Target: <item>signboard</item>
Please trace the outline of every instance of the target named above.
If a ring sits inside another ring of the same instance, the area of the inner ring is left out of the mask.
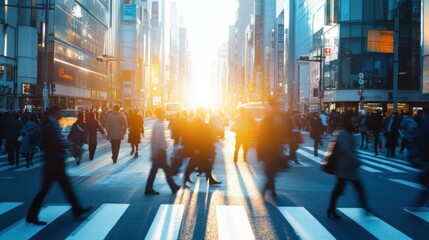
[[[393,38],[394,32],[390,30],[368,30],[367,47],[367,51],[370,52],[394,53],[394,40]]]

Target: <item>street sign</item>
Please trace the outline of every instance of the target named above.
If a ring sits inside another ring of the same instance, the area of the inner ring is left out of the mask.
[[[358,96],[362,96],[363,95],[363,91],[364,90],[360,89],[358,91]]]
[[[364,77],[364,73],[360,72],[359,75],[359,79],[363,79]]]
[[[358,82],[360,85],[364,85],[364,81],[365,83],[364,79],[360,78],[359,78]]]
[[[47,88],[43,88],[42,96],[45,97],[49,96],[48,95],[48,89]]]

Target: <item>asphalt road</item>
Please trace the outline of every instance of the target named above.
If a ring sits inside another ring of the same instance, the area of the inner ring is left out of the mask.
[[[181,188],[177,194],[172,194],[166,183],[164,173],[159,170],[154,187],[161,195],[150,196],[144,195],[144,189],[150,166],[148,142],[153,121],[146,121],[145,136],[141,144],[138,159],[130,155],[130,146],[126,141],[122,142],[118,163],[112,164],[109,142],[100,138],[94,161],[88,161],[86,153],[80,167],[70,158],[67,164],[67,171],[82,204],[94,206],[87,216],[77,219],[73,217],[69,204],[57,184],[53,186],[44,202],[39,219],[49,221],[48,225],[39,227],[25,223],[25,215],[31,201],[39,189],[41,181],[42,160],[39,155],[34,159],[35,166],[27,169],[22,162],[21,167],[8,166],[6,155],[0,155],[0,239],[171,239],[332,239],[427,239],[429,231],[429,208],[413,208],[413,204],[422,186],[417,181],[419,169],[414,168],[398,155],[398,159],[388,159],[381,155],[374,157],[370,149],[359,150],[359,156],[362,161],[361,174],[372,212],[366,215],[361,209],[354,189],[349,184],[337,205],[341,220],[327,219],[326,212],[331,190],[336,178],[322,172],[319,165],[323,152],[323,148],[317,157],[313,157],[312,142],[304,132],[305,142],[298,151],[299,165],[291,164],[290,170],[280,172],[276,179],[278,196],[274,198],[268,194],[263,196],[261,192],[265,182],[263,163],[257,161],[254,147],[249,150],[249,163],[244,163],[240,152],[238,164],[233,164],[234,133],[227,131],[224,139],[220,139],[216,146],[217,153],[214,168],[214,176],[223,183],[217,186],[209,186],[204,176],[193,173],[191,177],[194,182],[189,188]],[[179,184],[183,182],[181,173],[173,179]],[[328,140],[324,139],[325,147]]]

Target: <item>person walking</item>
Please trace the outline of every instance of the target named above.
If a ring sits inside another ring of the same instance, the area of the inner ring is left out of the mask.
[[[71,203],[74,216],[77,218],[90,211],[91,206],[86,207],[82,207],[77,198],[74,192],[65,170],[65,161],[67,157],[67,150],[71,145],[63,135],[60,127],[58,121],[62,116],[60,112],[60,108],[56,106],[52,106],[48,112],[48,117],[45,122],[42,129],[42,136],[41,147],[44,152],[44,158],[45,162],[43,172],[42,187],[33,200],[27,213],[26,219],[27,223],[38,225],[46,225],[47,221],[41,221],[38,217],[43,201],[47,194],[53,182],[57,180],[70,203]]]
[[[364,148],[367,149],[368,147],[369,140],[368,137],[368,117],[366,114],[366,110],[363,109],[359,111],[358,126],[359,131],[361,136],[361,141],[360,148]]]
[[[149,173],[147,181],[145,190],[145,194],[150,195],[157,195],[160,193],[153,189],[153,185],[158,169],[162,168],[165,174],[167,182],[173,194],[175,194],[181,187],[175,184],[172,178],[172,174],[170,168],[167,163],[167,144],[164,133],[164,125],[163,121],[165,118],[166,114],[164,110],[159,108],[154,111],[157,119],[153,127],[151,139],[151,156],[152,166]]]
[[[20,140],[20,133],[23,126],[23,122],[20,119],[20,114],[17,112],[11,114],[12,119],[11,119],[7,122],[6,133],[5,131],[6,149],[7,149],[9,165],[14,165],[14,163],[17,167],[19,166],[20,152],[20,148],[22,140],[22,137]]]
[[[283,126],[284,122],[284,117],[281,110],[281,102],[273,99],[269,101],[268,112],[261,122],[257,139],[257,146],[256,148],[258,160],[264,162],[264,169],[267,180],[263,190],[263,196],[267,191],[271,191],[271,196],[276,197],[277,195],[275,185],[275,177],[279,169],[280,160],[283,159],[283,147],[286,131],[286,126]]]
[[[342,127],[339,131],[335,147],[337,152],[336,174],[336,184],[332,191],[327,214],[327,218],[338,219],[342,218],[336,213],[336,204],[339,197],[343,192],[345,187],[346,182],[350,181],[354,187],[358,194],[361,205],[365,210],[369,212],[369,210],[363,186],[360,179],[359,172],[360,161],[357,157],[353,135],[355,129],[354,125],[358,118],[351,111],[347,111],[342,118]]]
[[[86,127],[88,134],[88,142],[89,160],[93,160],[97,146],[98,139],[97,138],[97,132],[99,132],[104,135],[105,135],[105,131],[96,117],[96,113],[94,111],[90,111],[88,114],[88,118],[86,122]]]
[[[238,115],[235,119],[232,127],[232,131],[236,133],[235,140],[236,140],[235,144],[234,159],[233,158],[234,163],[237,163],[238,157],[238,153],[241,146],[243,149],[243,161],[247,163],[247,155],[249,147],[249,141],[250,135],[252,132],[255,126],[255,121],[252,117],[246,110],[245,108],[241,107],[240,106]]]
[[[131,155],[135,154],[134,155],[134,157],[138,157],[138,151],[139,145],[141,142],[141,138],[144,134],[144,122],[143,118],[140,114],[138,109],[134,109],[136,110],[130,110],[130,112],[128,122],[129,133],[128,137],[128,141],[131,145],[132,150],[130,154]]]
[[[37,114],[36,113],[32,113],[29,118],[29,119],[23,127],[20,134],[23,138],[21,146],[20,151],[25,157],[26,161],[26,168],[28,168],[33,165],[33,164],[32,160],[34,155],[39,149],[40,142],[41,136],[41,132],[40,121]]]
[[[127,129],[127,121],[124,115],[120,112],[119,113],[120,108],[119,105],[114,105],[113,110],[108,116],[106,120],[107,139],[110,140],[112,151],[112,159],[114,164],[117,162],[120,146],[122,139],[123,139]]]
[[[68,139],[71,141],[72,145],[72,152],[77,164],[79,166],[82,159],[82,157],[83,153],[86,147],[84,145],[88,145],[88,133],[86,127],[85,116],[84,112],[79,112],[77,116],[77,119],[75,123],[73,123],[70,133],[68,135]]]
[[[383,126],[383,117],[381,113],[381,110],[375,110],[377,111],[373,112],[368,120],[368,130],[372,132],[373,138],[374,152],[375,156],[378,156],[378,152],[380,140],[380,133],[382,132]]]
[[[418,119],[418,129],[416,135],[416,141],[415,141],[417,152],[417,156],[414,162],[413,166],[418,166],[423,170],[418,177],[418,181],[423,187],[417,197],[415,201],[415,207],[423,207],[424,203],[428,200],[429,196],[429,140],[428,142],[429,136],[429,108],[427,105],[420,113]]]
[[[385,119],[383,125],[384,134],[386,141],[386,157],[390,157],[394,158],[395,156],[395,150],[398,145],[399,131],[400,125],[399,116],[397,112],[393,112],[390,116]]]
[[[319,117],[317,112],[313,112],[312,116],[310,120],[310,128],[311,128],[310,132],[310,136],[314,141],[314,156],[317,157],[318,155],[318,147],[321,146],[322,146],[322,141],[321,141],[324,130],[323,131],[324,127]]]
[[[210,128],[205,121],[206,112],[203,108],[199,108],[196,115],[189,128],[190,132],[189,141],[189,147],[190,151],[189,154],[190,160],[184,174],[184,185],[186,186],[187,182],[192,183],[190,176],[192,172],[198,165],[198,170],[201,172],[205,172],[206,176],[206,179],[209,183],[209,185],[221,184],[222,182],[215,180],[212,174],[213,164],[211,161],[214,155],[214,138]]]

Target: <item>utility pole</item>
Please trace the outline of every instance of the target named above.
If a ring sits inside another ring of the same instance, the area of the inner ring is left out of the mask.
[[[49,43],[48,39],[49,33],[48,35],[49,23],[48,25],[49,20],[49,16],[50,0],[45,0],[45,19],[44,40],[44,65],[43,88],[42,93],[43,101],[43,105],[42,112],[46,110],[49,104],[48,99],[49,101],[48,81],[48,43]]]
[[[400,11],[399,13],[400,8],[399,6],[402,0],[398,0],[396,6],[396,12],[394,20],[394,55],[393,62],[394,66],[393,79],[393,111],[396,112],[399,110],[397,108],[398,104],[398,86],[399,58],[399,17]]]

